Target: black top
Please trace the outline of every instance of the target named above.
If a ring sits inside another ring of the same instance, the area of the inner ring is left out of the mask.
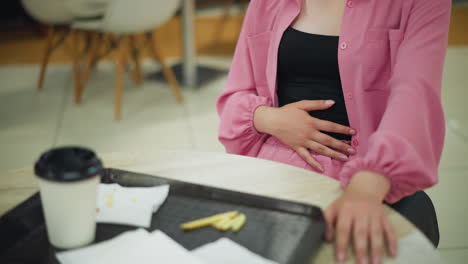
[[[278,92],[279,107],[302,100],[334,100],[335,104],[331,107],[325,110],[313,111],[309,112],[310,115],[319,119],[331,121],[342,125],[349,126],[349,122],[345,105],[341,83],[338,62],[338,36],[333,36],[319,35],[302,32],[290,27],[283,34],[278,53],[278,72],[277,76],[278,84]],[[342,134],[335,133],[323,132],[337,139],[344,140],[351,140],[351,136]]]

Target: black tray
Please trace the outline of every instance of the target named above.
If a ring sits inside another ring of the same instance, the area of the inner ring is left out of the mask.
[[[155,186],[163,184],[170,184],[170,192],[166,201],[153,216],[149,230],[160,229],[186,248],[190,250],[223,237],[227,237],[258,254],[282,264],[297,264],[308,263],[321,244],[325,228],[325,222],[321,210],[317,207],[305,204],[275,199],[194,184],[114,169],[106,169],[100,182],[107,183],[117,183],[123,186],[141,187],[146,186]],[[0,218],[0,263],[10,264],[43,263],[59,263],[55,256],[57,250],[48,242],[39,194],[37,193]],[[184,222],[214,214],[233,210],[237,210],[247,215],[246,225],[238,232],[221,232],[211,228],[206,228],[185,232],[180,229],[180,224]],[[135,227],[109,224],[97,224],[96,242],[107,240],[123,232],[135,229]]]

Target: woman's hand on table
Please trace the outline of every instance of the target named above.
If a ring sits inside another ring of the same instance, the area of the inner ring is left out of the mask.
[[[325,211],[325,217],[327,221],[327,226],[326,239],[329,241],[334,241],[336,258],[340,262],[344,262],[347,258],[346,253],[351,241],[352,241],[356,263],[366,263],[373,264],[382,263],[384,252],[386,247],[390,256],[395,256],[397,249],[397,239],[394,231],[385,213],[382,201],[390,189],[390,182],[384,175],[369,171],[362,171],[355,174],[346,188],[341,197],[334,201]]]
[[[289,104],[279,108],[263,106],[258,107],[254,114],[254,124],[256,129],[260,132],[269,134],[274,136],[297,152],[307,163],[323,172],[323,167],[311,155],[309,150],[325,156],[344,161],[349,158],[342,153],[355,154],[356,151],[349,145],[328,135],[321,132],[322,131],[331,132],[349,135],[353,135],[355,131],[348,127],[335,123],[311,117],[307,112],[327,109],[333,105],[335,101],[329,100],[303,100],[298,102]]]

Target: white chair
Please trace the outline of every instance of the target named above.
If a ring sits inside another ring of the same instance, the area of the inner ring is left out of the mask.
[[[70,33],[68,26],[72,22],[74,17],[66,5],[63,0],[22,0],[22,4],[26,11],[35,19],[44,24],[48,25],[47,38],[43,56],[41,63],[38,84],[38,89],[41,90],[43,86],[45,74],[50,57],[54,50],[62,44]],[[76,50],[74,50],[75,45],[72,45],[73,68],[75,95],[79,88],[78,82],[79,80],[79,66],[76,60]]]
[[[112,0],[62,0],[71,12],[75,18],[85,18],[101,16],[105,13],[108,5]]]
[[[107,39],[112,42],[111,46],[117,48],[116,69],[115,104],[115,118],[120,120],[123,89],[123,76],[128,59],[128,55],[132,55],[135,65],[134,78],[137,82],[141,82],[141,73],[138,56],[136,35],[145,33],[145,42],[150,45],[151,52],[155,59],[161,64],[164,75],[168,82],[178,102],[183,100],[179,85],[172,70],[165,62],[156,45],[153,33],[155,29],[172,18],[181,4],[181,0],[112,0],[108,5],[102,19],[78,21],[73,22],[72,27],[76,29],[99,32],[92,48],[90,57],[86,66],[81,83],[82,85],[78,96],[80,99],[84,89],[84,84],[87,80],[91,71],[99,56],[98,52],[100,42]]]
[[[72,22],[74,17],[63,0],[21,0],[22,4],[26,11],[35,19],[42,23],[50,25],[68,25]]]

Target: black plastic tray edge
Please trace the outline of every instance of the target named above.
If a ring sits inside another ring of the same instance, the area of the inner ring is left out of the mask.
[[[308,204],[269,197],[240,192],[209,186],[180,181],[157,176],[153,176],[145,174],[132,172],[116,169],[108,169],[107,173],[103,174],[102,183],[109,183],[130,184],[133,186],[152,186],[166,184],[171,184],[171,191],[176,192],[182,185],[184,188],[184,194],[192,194],[197,197],[210,198],[222,201],[233,202],[254,207],[258,207],[258,204],[261,204],[261,208],[279,211],[292,214],[297,214],[311,217],[319,221],[324,221],[322,210],[316,206]],[[125,177],[127,173],[131,177]],[[188,189],[190,189],[191,193],[187,193]],[[241,197],[241,202],[237,199]],[[151,182],[151,184],[146,183]]]

